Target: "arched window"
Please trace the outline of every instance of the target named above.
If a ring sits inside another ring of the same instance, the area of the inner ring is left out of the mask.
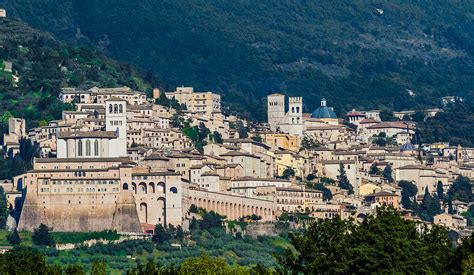
[[[173,187],[170,188],[170,192],[176,194],[177,192],[177,188],[173,186]]]
[[[119,113],[123,113],[123,106],[121,103],[119,106]]]
[[[94,154],[95,156],[99,156],[99,142],[100,141],[96,140],[94,142]]]
[[[124,183],[122,189],[125,190],[129,190],[129,187],[127,183]]]
[[[117,114],[118,112],[118,105],[116,104],[114,104],[114,113]]]
[[[111,103],[109,106],[109,113],[112,113],[113,111],[113,107]]]
[[[77,152],[78,156],[82,156],[83,154],[83,147],[82,140],[79,139],[78,142],[78,147]]]
[[[86,156],[90,156],[91,154],[91,145],[90,140],[86,140]]]

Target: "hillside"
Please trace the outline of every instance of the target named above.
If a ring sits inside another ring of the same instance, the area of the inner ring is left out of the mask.
[[[315,1],[221,1],[215,0],[205,1],[147,0],[133,1],[89,0],[51,1],[16,0],[12,1],[0,0],[0,5],[7,9],[9,16],[19,17],[37,27],[52,32],[60,38],[81,43],[88,43],[119,60],[123,60],[156,73],[171,86],[192,85],[201,90],[209,89],[222,93],[224,102],[230,103],[232,108],[260,119],[265,119],[264,98],[269,91],[278,91],[293,95],[304,95],[305,111],[310,112],[318,105],[321,96],[325,96],[339,114],[352,108],[372,108],[397,110],[437,106],[442,95],[460,95],[470,99],[474,93],[474,6],[471,1],[444,1],[440,0],[424,1],[323,0]],[[413,91],[416,96],[409,96],[407,90]]]
[[[119,63],[87,47],[76,47],[57,41],[52,35],[32,28],[23,22],[7,18],[0,18],[0,121],[0,139],[3,138],[3,132],[6,128],[6,121],[10,115],[27,119],[27,128],[43,125],[54,119],[60,119],[62,110],[74,107],[60,103],[58,97],[61,87],[69,86],[88,87],[94,86],[103,87],[114,87],[127,85],[142,91],[149,91],[151,87],[160,84],[157,79],[136,69],[125,63]],[[7,62],[13,65],[11,71],[5,67]],[[14,76],[19,76],[19,82],[15,83]]]

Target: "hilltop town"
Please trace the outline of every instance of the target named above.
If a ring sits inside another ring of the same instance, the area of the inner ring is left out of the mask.
[[[437,93],[409,85],[401,89],[380,83],[382,97],[351,100],[357,89],[349,84],[350,98],[345,97],[337,87],[314,100],[317,89],[309,92],[285,85],[269,90],[256,106],[253,96],[243,97],[235,88],[200,90],[210,86],[182,79],[200,88],[171,85],[154,73],[115,60],[95,49],[62,41],[15,18],[15,11],[0,10],[0,273],[83,274],[199,274],[426,273],[474,273],[474,197],[473,193],[474,165],[473,107],[470,92],[461,93],[454,88]],[[386,98],[387,90],[400,92],[400,102],[395,103]],[[413,104],[428,93],[424,104]],[[443,77],[427,74],[441,82]],[[378,17],[386,12],[377,8]]]
[[[108,230],[129,234],[152,234],[156,224],[180,226],[187,231],[193,215],[188,209],[196,207],[215,212],[231,220],[245,219],[257,223],[270,223],[296,215],[315,220],[336,217],[360,219],[375,213],[377,206],[388,205],[400,210],[406,219],[444,225],[464,236],[469,230],[466,217],[459,215],[469,210],[470,203],[452,197],[462,180],[474,178],[474,149],[442,143],[418,145],[415,141],[416,123],[402,119],[414,114],[409,112],[395,113],[400,119],[395,121],[381,121],[379,110],[353,110],[341,118],[324,98],[312,113],[303,113],[303,98],[275,93],[267,96],[268,122],[256,123],[222,112],[220,95],[212,92],[197,92],[191,87],[179,87],[169,93],[154,88],[152,97],[127,87],[115,88],[93,88],[88,89],[62,88],[60,101],[74,106],[75,111],[63,111],[62,118],[31,129],[25,129],[25,120],[13,117],[8,120],[8,132],[4,137],[4,151],[13,156],[23,152],[25,139],[36,145],[38,156],[33,158],[33,169],[11,179],[3,179],[0,184],[6,192],[10,209],[20,213],[18,219],[9,218],[9,226],[31,231],[43,223],[58,231],[80,232]],[[428,200],[437,202],[435,209],[422,209]],[[424,112],[427,117],[443,110],[435,109]]]

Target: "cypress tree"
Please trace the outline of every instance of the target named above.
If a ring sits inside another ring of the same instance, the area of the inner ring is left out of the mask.
[[[340,163],[339,174],[337,177],[337,178],[339,182],[339,187],[348,191],[348,194],[353,194],[354,192],[353,187],[350,183],[347,177],[347,176],[343,163]]]
[[[440,200],[443,200],[444,198],[444,194],[443,185],[441,181],[438,181],[437,186],[437,195]]]

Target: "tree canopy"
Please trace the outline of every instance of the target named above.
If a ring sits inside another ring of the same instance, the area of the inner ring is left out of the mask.
[[[291,240],[295,250],[288,249],[284,256],[279,261],[289,272],[300,272],[306,274],[310,274],[322,272],[331,274],[338,273],[441,273],[457,272],[462,269],[457,262],[455,248],[451,246],[446,229],[435,225],[430,229],[414,222],[405,220],[401,216],[396,210],[388,208],[379,208],[375,216],[370,216],[359,225],[350,220],[341,220],[339,217],[314,223],[304,233],[292,235]],[[422,231],[418,230],[419,225],[425,228]]]

